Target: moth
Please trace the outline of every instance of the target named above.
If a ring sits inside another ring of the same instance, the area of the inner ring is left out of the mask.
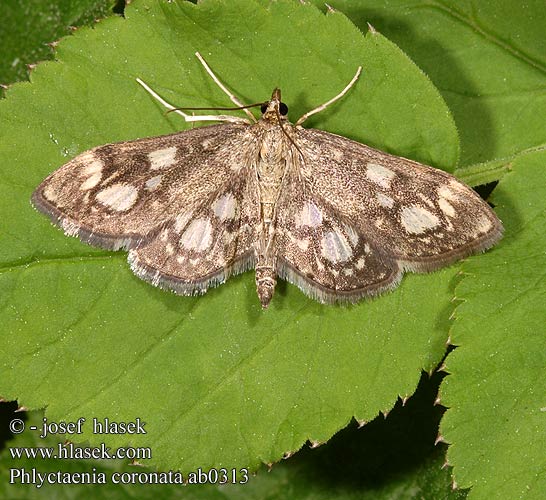
[[[302,128],[302,122],[344,96],[360,76],[360,67],[351,82],[336,96],[290,124],[280,90],[275,88],[269,101],[260,104],[262,114],[259,120],[242,103],[221,83],[199,53],[195,53],[210,77],[249,118],[226,115],[190,115],[166,102],[140,79],[138,83],[170,110],[179,113],[188,121],[217,121],[224,122],[168,135],[99,146],[79,155],[47,177],[32,194],[32,204],[70,235],[104,249],[128,249],[128,260],[134,273],[151,284],[185,295],[202,294],[210,287],[225,282],[229,276],[254,268],[257,294],[263,307],[270,305],[278,276],[297,286],[307,295],[323,303],[352,302],[397,287],[404,271],[429,272],[491,247],[501,238],[503,226],[491,208],[471,189],[446,172],[381,151],[325,131]]]

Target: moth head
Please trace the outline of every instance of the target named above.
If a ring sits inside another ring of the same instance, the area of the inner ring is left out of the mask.
[[[281,101],[281,90],[276,87],[273,92],[270,100],[261,104],[262,118],[266,120],[272,120],[276,121],[280,120],[284,121],[287,120],[286,116],[288,112],[288,108],[286,104]]]

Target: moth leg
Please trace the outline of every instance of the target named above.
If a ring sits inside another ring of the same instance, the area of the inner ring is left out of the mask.
[[[209,66],[199,52],[194,53],[198,59],[204,67],[207,72],[212,79],[237,107],[242,108],[243,110],[249,117],[252,122],[256,123],[257,121],[253,114],[249,110],[245,108],[244,104],[239,101],[237,97],[228,90],[221,82],[215,74],[214,74]]]
[[[225,115],[189,115],[167,102],[152,89],[143,81],[139,78],[136,78],[137,82],[153,97],[169,110],[174,112],[182,116],[186,122],[207,121],[219,121],[237,123],[243,123],[250,124],[251,122],[247,119],[235,116]]]

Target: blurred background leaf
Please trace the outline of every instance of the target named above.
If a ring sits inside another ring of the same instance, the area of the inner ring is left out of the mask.
[[[544,34],[546,13],[543,0],[531,0],[521,3],[509,0],[474,2],[465,0],[456,2],[409,2],[405,0],[333,0],[327,4],[340,10],[362,29],[369,23],[403,49],[431,79],[442,95],[454,117],[460,133],[462,154],[459,165],[464,166],[514,155],[527,149],[546,144],[546,129],[543,118],[546,114],[545,74],[546,70],[546,38]],[[324,3],[314,0],[323,9]]]
[[[92,25],[98,20],[114,12],[122,13],[123,2],[112,0],[50,0],[46,2],[39,0],[3,0],[2,5],[2,18],[0,22],[0,45],[2,49],[0,59],[0,83],[5,85],[18,81],[27,79],[29,70],[27,65],[34,65],[42,61],[54,58],[54,52],[48,44],[58,41],[62,37],[70,33],[72,28],[87,25]]]

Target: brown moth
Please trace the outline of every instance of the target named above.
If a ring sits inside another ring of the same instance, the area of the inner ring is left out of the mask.
[[[331,133],[301,127],[305,119],[341,98],[357,80],[361,69],[339,95],[290,124],[279,88],[274,90],[270,100],[261,105],[262,117],[258,120],[226,89],[197,52],[206,71],[237,106],[244,109],[249,119],[225,115],[190,116],[171,106],[139,79],[144,88],[170,110],[178,112],[188,121],[213,120],[227,122],[168,135],[100,146],[81,154],[48,176],[33,193],[32,203],[69,234],[104,249],[128,249],[131,268],[140,278],[183,295],[201,294],[235,274],[254,268],[258,297],[263,307],[269,306],[278,276],[298,286],[305,294],[323,303],[352,302],[397,286],[404,271],[429,272],[492,246],[501,238],[503,227],[493,211],[474,191],[446,172],[395,156]]]

